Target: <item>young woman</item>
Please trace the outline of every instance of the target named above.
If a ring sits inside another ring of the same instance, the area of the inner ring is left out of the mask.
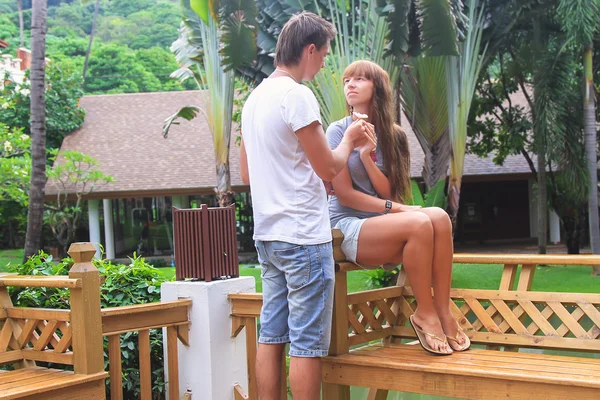
[[[330,146],[335,149],[341,141],[347,129],[364,118],[377,137],[377,146],[370,142],[352,152],[346,168],[332,181],[334,195],[330,199],[329,208],[332,227],[340,229],[345,235],[342,248],[348,260],[364,265],[402,264],[406,272],[417,301],[417,308],[410,321],[424,349],[435,354],[450,354],[454,351],[464,351],[470,347],[470,340],[461,329],[450,311],[450,291],[453,249],[451,221],[445,211],[439,208],[423,208],[405,205],[405,195],[410,191],[410,153],[406,135],[394,121],[395,112],[391,86],[388,74],[376,64],[368,61],[357,61],[348,66],[343,74],[344,92],[352,115],[329,125],[327,135]],[[435,290],[432,297],[431,286]]]

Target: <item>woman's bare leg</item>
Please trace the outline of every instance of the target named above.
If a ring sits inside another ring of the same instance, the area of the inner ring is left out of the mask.
[[[433,228],[434,235],[433,256],[433,274],[432,279],[434,291],[434,305],[445,333],[449,336],[455,338],[457,334],[457,325],[454,317],[450,309],[450,293],[452,274],[453,242],[452,235],[452,225],[449,216],[442,208],[435,207],[421,209],[420,211],[430,217]],[[464,344],[464,338],[459,336],[459,344]]]
[[[404,212],[369,218],[362,226],[358,241],[357,261],[362,264],[375,265],[392,262],[402,263],[406,271],[417,301],[417,307],[414,318],[416,323],[425,331],[440,337],[444,337],[443,329],[436,311],[431,294],[432,278],[433,244],[433,227],[429,216],[420,212]],[[427,341],[433,349],[445,352],[452,352],[447,344],[427,337]]]

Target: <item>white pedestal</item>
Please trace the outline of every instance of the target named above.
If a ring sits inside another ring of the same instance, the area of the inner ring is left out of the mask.
[[[231,307],[226,295],[233,293],[255,293],[255,281],[253,277],[242,277],[233,279],[210,282],[189,282],[181,281],[164,283],[161,287],[161,301],[168,301],[191,298],[189,343],[189,347],[178,344],[180,399],[186,391],[191,392],[193,399],[233,399],[233,387],[238,384],[248,392],[247,362],[244,330],[235,338],[231,338]],[[167,359],[166,332],[164,332],[165,376],[167,376]]]

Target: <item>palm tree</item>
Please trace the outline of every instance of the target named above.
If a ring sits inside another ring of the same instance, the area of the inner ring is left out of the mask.
[[[89,42],[88,47],[85,58],[82,77],[84,81],[85,86],[85,79],[88,67],[89,58],[91,51],[94,38],[97,21],[100,5],[100,0],[96,0],[94,10],[93,22],[91,28]],[[89,4],[91,0],[82,0],[82,4],[85,5]]]
[[[402,73],[400,93],[402,106],[409,123],[423,150],[425,157],[422,175],[428,192],[440,181],[446,179],[451,153],[449,133],[446,62],[446,56],[420,56],[409,61],[409,65]]]
[[[25,259],[33,254],[41,248],[44,201],[46,177],[45,114],[45,65],[47,6],[47,0],[33,0],[32,7],[31,48],[32,53],[31,62],[30,88],[31,102],[31,125],[30,129],[32,138],[31,149],[32,167],[29,194],[28,217],[24,256]]]
[[[596,120],[595,88],[593,80],[593,41],[599,29],[598,24],[600,17],[600,0],[560,0],[557,14],[562,21],[565,30],[572,40],[583,49],[584,83],[584,100],[583,105],[584,119],[585,152],[587,163],[587,169],[589,182],[588,189],[588,202],[590,243],[593,254],[600,254],[600,235],[598,210],[597,165],[597,143]],[[600,266],[595,266],[594,275],[600,275]]]
[[[484,16],[483,7],[478,7],[478,0],[469,0],[469,26],[466,32],[466,40],[460,44],[460,57],[447,57],[447,84],[449,131],[452,152],[450,168],[450,176],[448,188],[448,213],[454,223],[458,215],[461,186],[466,149],[467,127],[469,114],[477,82],[481,71],[486,50],[480,53],[481,42],[484,25]]]
[[[235,76],[235,69],[250,64],[256,55],[256,6],[253,1],[241,2],[232,0],[216,2],[215,0],[183,0],[182,5],[184,15],[179,38],[171,47],[181,67],[171,75],[181,80],[194,79],[201,91],[206,109],[205,116],[212,134],[216,166],[217,184],[216,189],[220,206],[224,207],[233,203],[229,166],[229,156]],[[182,118],[189,120],[195,118],[202,109],[197,106],[186,106],[165,120],[162,133],[166,137],[172,124],[178,124],[177,119]]]
[[[20,36],[20,47],[24,47],[24,28],[23,15],[22,0],[17,0],[17,4],[19,20]]]

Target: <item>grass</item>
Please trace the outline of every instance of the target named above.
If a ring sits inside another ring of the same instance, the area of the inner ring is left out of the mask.
[[[22,262],[24,251],[23,249],[13,249],[9,250],[0,250],[0,272],[8,272],[7,264],[18,264]]]

